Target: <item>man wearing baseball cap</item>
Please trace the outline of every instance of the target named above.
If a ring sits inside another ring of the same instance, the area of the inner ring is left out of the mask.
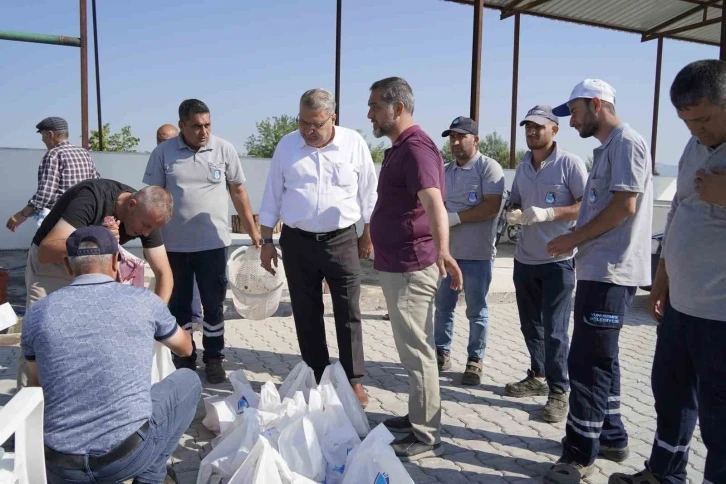
[[[68,140],[68,123],[61,117],[49,117],[44,119],[36,125],[37,132],[41,133],[42,139],[48,150],[41,163],[38,170],[38,188],[25,207],[7,220],[6,227],[13,232],[31,216],[36,215],[40,223],[45,215],[50,211],[58,198],[72,186],[86,179],[95,179],[100,177],[93,160],[88,150],[71,144]]]
[[[651,276],[652,164],[647,143],[637,132],[619,120],[615,110],[615,89],[600,79],[588,79],[575,86],[568,101],[553,110],[554,115],[571,117],[570,124],[584,138],[595,136],[602,144],[593,151],[594,160],[578,215],[576,229],[549,242],[547,252],[554,259],[570,254],[576,247],[577,284],[574,313],[574,329],[568,362],[571,390],[563,455],[544,478],[547,483],[574,483],[590,475],[594,469],[593,462],[598,455],[620,463],[628,457],[628,437],[620,416],[620,374],[618,338],[628,309],[638,286],[650,285]]]
[[[547,403],[542,411],[542,420],[549,422],[560,422],[567,416],[569,384],[567,365],[569,345],[568,329],[571,306],[571,295],[575,287],[574,251],[554,258],[547,253],[546,246],[549,241],[570,231],[574,224],[584,192],[587,176],[585,166],[580,158],[561,149],[554,140],[559,128],[559,121],[548,105],[538,105],[531,109],[520,123],[525,129],[528,151],[517,168],[511,190],[512,211],[507,214],[508,223],[523,225],[514,255],[513,277],[522,332],[532,362],[525,379],[505,385],[505,393],[512,397],[548,396]]]
[[[167,475],[166,462],[193,419],[201,393],[201,384],[197,374],[187,369],[177,370],[157,384],[151,385],[153,341],[158,341],[177,354],[188,355],[192,352],[191,336],[179,328],[163,300],[147,290],[115,282],[119,266],[119,247],[114,233],[100,225],[78,228],[66,239],[64,265],[74,279],[70,285],[58,290],[30,306],[23,323],[21,345],[30,370],[30,385],[42,387],[45,400],[44,432],[45,460],[49,482],[120,482],[133,478],[138,482],[177,482]]]
[[[481,154],[478,150],[479,139],[477,121],[461,116],[454,119],[448,129],[441,134],[448,138],[455,160],[445,165],[445,200],[450,230],[449,241],[450,251],[462,271],[469,324],[469,337],[467,349],[467,361],[461,384],[474,386],[481,384],[488,329],[488,316],[487,296],[492,276],[492,261],[496,253],[495,242],[495,220],[500,210],[502,196],[505,186],[503,170],[497,161]],[[461,290],[452,289],[449,276],[439,285],[435,298],[435,309],[434,324],[438,367],[441,372],[451,368],[450,354],[454,330],[454,313]]]

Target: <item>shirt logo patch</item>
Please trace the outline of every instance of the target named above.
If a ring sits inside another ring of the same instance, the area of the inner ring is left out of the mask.
[[[452,123],[452,125],[456,125],[459,124],[460,120],[460,119],[458,116]]]
[[[595,189],[596,188],[591,188],[588,196],[588,200],[590,204],[596,203],[598,199],[598,195]]]
[[[381,473],[378,473],[374,481],[374,484],[388,484],[390,483],[390,479],[388,474],[384,472],[379,472]]]
[[[476,203],[477,199],[477,195],[474,191],[470,191],[472,192],[469,192],[467,199],[470,203]]]
[[[214,171],[213,177],[214,175],[215,180],[220,180],[221,178],[221,171],[217,169]]]
[[[554,192],[550,191],[546,193],[545,199],[545,203],[549,204],[550,205],[554,204],[556,201],[556,196]]]

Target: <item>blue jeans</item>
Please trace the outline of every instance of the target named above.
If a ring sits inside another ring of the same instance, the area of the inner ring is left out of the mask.
[[[486,298],[492,278],[492,260],[483,261],[465,260],[457,259],[457,263],[462,271],[466,306],[466,315],[469,321],[469,339],[467,350],[469,358],[476,358],[483,362],[487,341],[489,312]],[[437,351],[441,352],[450,353],[454,331],[454,313],[460,292],[450,289],[451,277],[447,276],[440,284],[435,297],[435,314],[434,319],[435,341]]]
[[[515,260],[513,274],[518,309],[522,333],[531,358],[531,369],[536,377],[546,377],[550,390],[556,388],[565,392],[569,390],[567,363],[569,344],[568,330],[572,296],[576,281],[573,260],[568,260],[537,265],[524,264]]]
[[[163,482],[166,475],[166,463],[169,457],[177,447],[180,439],[193,420],[201,394],[201,385],[198,375],[189,369],[179,369],[151,388],[152,412],[147,432],[136,431],[143,441],[138,448],[122,459],[97,469],[88,469],[88,456],[85,457],[86,469],[70,469],[46,464],[48,482],[52,484],[73,482],[102,483],[121,482],[135,477],[137,482],[154,484]]]
[[[704,482],[719,483],[726,482],[726,390],[726,322],[693,317],[677,311],[667,304],[663,320],[657,328],[657,339],[651,381],[657,417],[657,428],[648,468],[665,483],[686,483],[686,470],[690,443],[698,417],[700,421],[701,434],[707,451],[704,473]]]

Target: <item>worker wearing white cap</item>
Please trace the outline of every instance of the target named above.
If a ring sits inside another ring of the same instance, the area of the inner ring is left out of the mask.
[[[548,254],[555,259],[578,248],[575,259],[577,281],[574,314],[574,329],[568,361],[571,388],[570,405],[562,456],[544,477],[546,483],[576,483],[593,473],[596,456],[619,462],[628,458],[628,437],[620,416],[620,375],[618,339],[626,314],[638,286],[649,285],[651,276],[652,165],[647,142],[627,124],[622,124],[615,112],[615,89],[600,79],[588,79],[575,86],[568,101],[552,110],[556,116],[571,116],[570,124],[583,138],[596,137],[602,144],[593,151],[593,168],[586,185],[575,230],[552,240],[547,246]]]

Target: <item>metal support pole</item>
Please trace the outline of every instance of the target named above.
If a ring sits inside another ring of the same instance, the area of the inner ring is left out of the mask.
[[[92,0],[92,18],[93,26],[94,44],[95,66],[97,112],[99,140],[99,150],[104,152],[104,144],[101,103],[100,71],[99,62],[98,34],[97,27],[97,19],[96,0]]]
[[[68,46],[80,47],[80,38],[64,36],[42,34],[14,31],[0,31],[0,40],[5,40],[25,42],[46,44]]]
[[[484,0],[475,0],[474,4],[473,27],[472,67],[471,78],[471,89],[470,118],[478,122],[479,120],[480,96],[481,64],[482,36],[483,11]]]
[[[341,66],[341,48],[342,16],[342,0],[337,0],[336,27],[336,48],[335,71],[335,92],[336,112],[335,110],[336,118],[336,124],[339,125],[340,121],[340,88]]]
[[[509,169],[515,168],[516,162],[516,143],[517,121],[518,80],[519,60],[520,28],[520,12],[515,13],[514,26],[513,59],[512,92],[512,101],[510,143],[510,154]]]
[[[657,136],[658,124],[659,108],[659,104],[661,85],[662,58],[663,44],[663,38],[659,36],[657,46],[656,70],[655,75],[655,86],[653,110],[653,114],[651,140],[651,146],[652,168],[654,175],[655,173],[656,154]]]
[[[726,60],[726,9],[722,9],[721,14],[721,31],[720,52],[720,60]]]
[[[81,67],[80,71],[81,77],[81,126],[82,146],[87,149],[89,148],[88,127],[88,90],[87,41],[87,0],[80,0],[80,45],[81,55],[80,59]]]

